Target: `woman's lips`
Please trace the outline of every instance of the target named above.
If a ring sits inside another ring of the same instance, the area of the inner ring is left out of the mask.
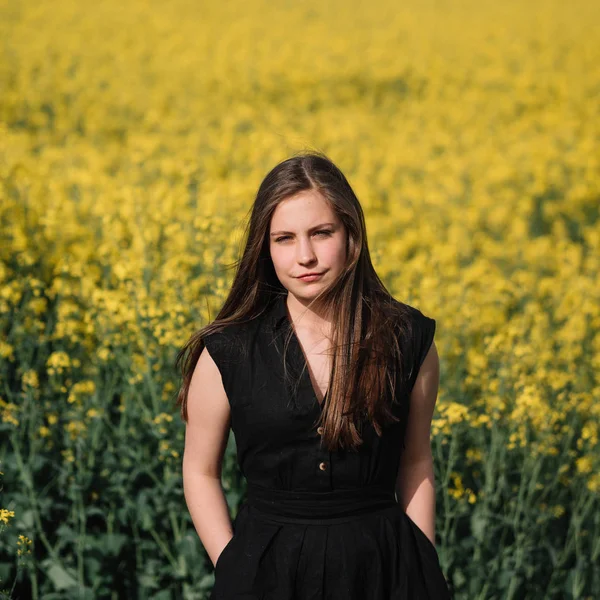
[[[317,273],[319,274],[314,274],[297,277],[299,279],[306,282],[313,281],[318,279],[324,274],[322,273]]]

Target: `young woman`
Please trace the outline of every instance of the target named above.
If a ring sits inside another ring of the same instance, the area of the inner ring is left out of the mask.
[[[237,267],[232,288],[215,321],[195,333],[177,357],[184,376],[178,400],[186,426],[183,470],[185,498],[196,529],[216,568],[211,600],[390,600],[451,598],[434,544],[435,495],[430,428],[439,382],[439,360],[433,339],[436,321],[390,296],[370,261],[363,210],[343,173],[322,153],[309,153],[287,159],[267,174],[258,191],[247,227],[245,248]],[[221,467],[230,427],[235,435],[238,464],[247,481],[246,497],[232,524],[221,484]]]

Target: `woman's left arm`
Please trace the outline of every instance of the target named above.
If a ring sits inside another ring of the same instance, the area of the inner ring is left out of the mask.
[[[402,453],[396,483],[397,500],[408,515],[426,535],[435,547],[435,482],[430,437],[431,424],[439,387],[439,359],[435,342],[433,342],[420,369],[410,397],[410,406],[405,438],[405,447]]]

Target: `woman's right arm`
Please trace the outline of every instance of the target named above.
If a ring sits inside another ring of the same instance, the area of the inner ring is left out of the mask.
[[[199,358],[192,377],[187,400],[188,420],[186,427],[182,470],[183,478],[184,496],[195,528],[211,560],[215,565],[221,552],[233,536],[232,526],[228,508],[221,483],[221,474],[222,462],[229,435],[230,423],[230,406],[224,389],[219,369],[205,347]]]

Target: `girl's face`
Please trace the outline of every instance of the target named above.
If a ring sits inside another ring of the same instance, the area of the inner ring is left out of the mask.
[[[270,227],[270,249],[271,257],[278,279],[299,300],[309,301],[320,292],[331,284],[344,267],[346,259],[346,229],[320,193],[314,190],[306,190],[284,200],[277,205],[272,217]],[[309,273],[321,274],[312,280],[300,277]]]

